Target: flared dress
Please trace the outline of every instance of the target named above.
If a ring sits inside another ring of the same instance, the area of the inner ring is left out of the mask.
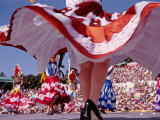
[[[40,102],[38,103],[44,104],[49,106],[51,103],[52,101],[54,105],[62,104],[65,103],[69,103],[71,101],[71,97],[70,96],[66,91],[64,87],[60,82],[60,80],[58,76],[58,66],[57,62],[54,62],[53,64],[50,62],[49,62],[46,69],[46,74],[47,76],[44,82],[41,86],[41,90],[36,97],[35,102]]]
[[[140,64],[144,67],[152,71],[155,77],[159,72],[160,60],[160,33],[159,35],[160,27],[160,2],[144,1],[135,4],[125,11],[120,13],[108,13],[102,9],[101,0],[66,0],[67,7],[59,10],[52,6],[37,4],[26,6],[16,9],[11,18],[10,25],[8,26],[2,26],[0,31],[0,44],[3,45],[10,46],[18,48],[27,52],[32,56],[36,58],[38,71],[43,72],[48,62],[52,56],[59,53],[68,51],[69,56],[71,61],[71,66],[79,70],[79,64],[88,61],[97,62],[101,62],[108,58],[112,59],[111,60],[111,65],[118,63],[125,59],[125,58],[130,57],[136,62]]]
[[[53,102],[53,104],[56,105],[64,103],[69,103],[71,100],[70,95],[66,93],[66,92],[65,88],[61,85],[60,80],[57,76],[48,76],[45,81],[41,86],[41,90],[36,97],[35,102],[36,102],[47,105],[49,106],[52,100]]]
[[[4,106],[4,107],[10,109],[8,108],[22,110],[24,109],[27,109],[34,106],[36,104],[30,100],[28,100],[30,99],[26,97],[22,94],[22,90],[20,90],[20,85],[19,85],[13,89],[15,89],[15,92],[13,93],[8,97],[2,100],[1,105]]]

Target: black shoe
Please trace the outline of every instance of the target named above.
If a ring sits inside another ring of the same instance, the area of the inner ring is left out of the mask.
[[[101,113],[106,114],[107,114],[104,110],[100,110]]]
[[[85,106],[81,111],[81,113],[80,120],[91,120],[91,113],[90,115],[91,110],[88,102],[87,103],[86,101]]]
[[[81,111],[81,113],[80,120],[91,120],[91,111],[92,109],[95,115],[96,115],[99,120],[103,120],[102,116],[101,116],[97,107],[92,100],[88,99],[85,104],[85,106]]]
[[[99,120],[103,120],[102,116],[101,116],[97,107],[93,101],[89,99],[87,101],[89,104],[91,108],[91,111],[92,109],[94,113]]]
[[[116,112],[112,109],[111,109],[108,111],[114,112]]]
[[[56,109],[55,113],[60,114],[62,112],[60,112],[57,110]]]

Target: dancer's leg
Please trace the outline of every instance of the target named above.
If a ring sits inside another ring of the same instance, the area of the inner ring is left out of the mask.
[[[51,115],[54,113],[53,105],[55,104],[53,104],[55,100],[53,98],[50,102],[50,104],[47,109],[48,113],[46,114]]]
[[[58,109],[58,105],[56,105],[55,104],[54,109],[56,113],[60,113]]]
[[[49,114],[50,108],[50,106],[47,106],[46,114]]]
[[[102,87],[105,82],[105,81],[107,74],[108,68],[110,63],[110,59],[105,60],[104,62],[94,63],[93,72],[92,70],[91,85],[90,98],[96,105],[98,101],[98,100]]]
[[[90,61],[80,64],[80,75],[79,76],[80,88],[83,98],[84,102],[89,99],[91,86],[91,77],[93,66],[93,62],[88,62]]]
[[[107,59],[106,61],[98,63],[94,63],[93,72],[92,70],[91,84],[90,99],[97,105],[98,100],[102,87],[105,82],[105,81],[107,74],[108,69],[110,61],[110,59]],[[92,110],[91,112],[92,120],[99,120],[93,112]]]

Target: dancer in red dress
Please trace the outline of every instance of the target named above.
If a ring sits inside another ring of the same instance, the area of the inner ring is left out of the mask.
[[[63,52],[68,51],[71,62],[71,66],[77,69],[80,73],[79,79],[80,83],[80,88],[86,105],[81,114],[81,119],[90,119],[95,117],[92,111],[97,115],[98,119],[103,119],[98,112],[96,105],[102,87],[104,83],[107,72],[108,66],[113,65],[120,62],[128,57],[130,57],[136,62],[140,64],[144,67],[152,71],[155,77],[159,72],[160,60],[160,48],[159,46],[160,42],[159,37],[160,25],[159,21],[160,17],[160,2],[152,2],[144,1],[137,3],[124,12],[118,13],[108,13],[102,9],[101,0],[66,0],[67,7],[59,10],[51,6],[37,4],[20,8],[13,13],[10,24],[9,31],[2,29],[0,44],[19,48],[27,52],[32,56],[36,58],[37,62],[38,70],[42,72],[44,71],[47,64],[52,55]],[[87,115],[83,114],[87,111]]]
[[[67,92],[71,97],[71,101],[67,104],[65,104],[65,110],[68,112],[75,112],[75,100],[76,96],[77,92],[76,94],[76,88],[75,90],[76,86],[77,83],[75,82],[77,82],[76,77],[75,71],[73,70],[72,69],[68,77],[69,79],[68,83],[69,81],[69,87],[67,91]]]
[[[48,64],[46,71],[46,74],[47,76],[44,83],[42,84],[40,93],[38,93],[38,94],[35,101],[46,105],[48,106],[46,113],[49,115],[51,115],[55,112],[58,112],[57,107],[58,104],[66,103],[70,102],[71,98],[70,100],[70,95],[66,93],[65,88],[61,85],[58,73],[59,73],[58,64],[57,65],[58,58],[56,57],[51,57],[51,59]],[[54,105],[54,110],[53,108]]]
[[[1,105],[5,107],[6,108],[10,108],[16,111],[17,114],[19,110],[27,109],[32,106],[34,106],[34,102],[33,102],[27,98],[23,96],[22,92],[23,90],[22,91],[23,79],[23,72],[21,72],[21,69],[18,64],[15,68],[14,80],[14,84],[15,84],[13,89],[11,91],[11,95],[7,98],[4,99],[1,103]]]

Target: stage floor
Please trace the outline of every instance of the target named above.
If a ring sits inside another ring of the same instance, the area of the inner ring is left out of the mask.
[[[78,113],[64,113],[62,114],[55,114],[51,115],[41,114],[4,114],[0,115],[0,120],[79,120],[79,118],[80,114]],[[114,112],[116,113],[112,113],[102,114],[102,115],[104,119],[105,120],[160,120],[160,112]]]

